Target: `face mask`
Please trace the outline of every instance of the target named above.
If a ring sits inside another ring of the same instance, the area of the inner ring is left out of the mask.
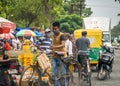
[[[59,31],[53,31],[55,35],[58,35],[59,33]]]
[[[51,35],[49,32],[47,35],[46,33],[47,37],[48,37],[52,36]]]

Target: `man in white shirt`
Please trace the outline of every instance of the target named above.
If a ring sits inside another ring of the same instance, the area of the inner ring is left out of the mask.
[[[65,45],[68,57],[69,56],[73,56],[73,54],[72,49],[73,51],[72,46],[72,42],[70,40],[70,34],[69,33],[65,33],[66,41],[65,40]]]
[[[16,37],[12,39],[12,45],[15,51],[16,50],[17,50],[21,48],[19,39]]]

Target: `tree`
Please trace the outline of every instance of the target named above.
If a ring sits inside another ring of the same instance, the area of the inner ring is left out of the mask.
[[[114,37],[118,37],[120,34],[120,20],[119,23],[115,26],[113,28],[111,32],[113,38]],[[120,4],[120,0],[116,0],[114,1],[119,1]],[[120,16],[120,13],[118,13],[118,16]]]
[[[117,1],[120,3],[120,0],[114,0]],[[120,13],[118,13],[118,16],[120,16]]]
[[[54,21],[55,21],[57,17],[59,17],[61,12],[60,11],[62,8],[62,2],[64,1],[60,0],[43,0],[42,3],[43,1],[42,5],[44,10],[43,11],[44,15],[49,19],[51,25],[53,22]]]
[[[57,20],[60,22],[61,26],[61,31],[63,32],[67,32],[72,33],[75,31],[73,30],[80,29],[82,26],[82,19],[79,15],[75,14],[70,14],[72,15],[62,15],[60,16],[60,20]]]
[[[40,7],[41,1],[40,0],[36,0],[33,2],[30,1],[32,0],[18,0],[15,5],[13,9],[12,7],[9,11],[9,14],[14,16],[10,16],[10,20],[11,19],[17,23],[17,22],[20,23],[20,21],[22,25],[28,27],[26,26],[30,26],[33,22],[33,20],[34,22],[36,18],[37,19],[41,12],[40,9],[41,11],[41,5]],[[13,12],[14,10],[14,14]]]
[[[82,15],[85,17],[89,17],[93,12],[92,13],[91,8],[84,8],[83,11]]]
[[[68,1],[63,3],[63,7],[65,11],[68,11],[65,13],[74,14],[75,14],[86,17],[90,16],[92,13],[91,8],[86,8],[85,5],[85,0],[70,0]]]
[[[0,0],[0,16],[6,18],[8,18],[9,13],[8,15],[9,8],[11,8],[13,6],[14,8],[13,4],[14,5],[15,0]]]
[[[120,3],[120,0],[114,0],[117,1]]]
[[[118,37],[120,34],[120,23],[119,21],[118,25],[114,26],[111,32],[113,38],[114,37]]]
[[[61,15],[64,16],[68,16],[72,17],[73,14],[77,14],[73,16],[78,16],[81,14],[76,12],[71,13],[70,8],[72,3],[76,3],[75,4],[79,2],[79,1],[83,1],[82,5],[83,7],[81,13],[82,13],[82,17],[88,16],[92,15],[90,14],[92,13],[90,8],[85,8],[85,3],[84,5],[85,0],[64,0],[69,2],[63,2],[63,0],[33,0],[35,1],[27,0],[0,0],[0,16],[5,17],[3,18],[8,18],[10,20],[16,23],[18,27],[36,26],[40,26],[45,25],[45,27],[49,27],[53,22],[57,20],[61,20]],[[67,19],[66,22],[68,22],[62,25],[63,26],[68,26],[68,24],[71,25],[69,24],[74,25],[69,27],[71,31],[69,32],[71,32],[75,29],[78,27],[78,29],[81,25],[78,26],[78,24],[73,22],[75,20],[72,20],[73,18],[69,21],[73,21],[71,22],[70,23]],[[81,10],[79,9],[81,8],[77,9],[77,7],[74,8],[78,10]],[[81,19],[80,17],[80,21],[79,22],[83,21]],[[72,28],[74,27],[74,29]]]
[[[58,17],[60,15],[60,11],[58,10],[62,7],[61,3],[62,5],[62,0],[37,0],[33,1],[29,0],[11,0],[15,3],[13,7],[10,7],[10,9],[8,13],[9,13],[8,15],[11,21],[12,20],[18,25],[16,26],[20,26],[21,28],[21,26],[25,27],[33,25],[37,25],[40,26],[40,25],[42,26],[43,24],[47,24],[48,27],[50,25],[49,22],[53,22],[56,17]]]

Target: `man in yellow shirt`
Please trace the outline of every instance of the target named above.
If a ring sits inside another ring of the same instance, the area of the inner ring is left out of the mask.
[[[55,22],[52,24],[53,28],[53,32],[54,34],[52,39],[53,43],[51,47],[52,50],[54,51],[63,52],[64,54],[63,58],[67,56],[65,48],[65,37],[63,33],[61,32],[60,31],[60,23],[59,22]],[[60,59],[56,57],[52,60],[52,71],[55,76],[58,72],[58,68],[61,63],[62,63],[61,59]],[[65,74],[66,72],[66,70],[64,66],[62,69],[62,73]],[[59,82],[57,80],[54,84],[54,86],[59,86]],[[65,81],[64,79],[63,82],[64,85],[63,86],[65,85]]]

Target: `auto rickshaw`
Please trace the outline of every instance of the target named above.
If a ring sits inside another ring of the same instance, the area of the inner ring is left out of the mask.
[[[83,31],[87,31],[87,37],[90,41],[90,52],[89,50],[90,64],[93,65],[97,65],[98,64],[99,54],[100,50],[102,50],[101,46],[102,44],[102,31],[98,29],[79,29],[74,31],[74,35],[75,39],[80,38],[82,36],[81,33]]]

